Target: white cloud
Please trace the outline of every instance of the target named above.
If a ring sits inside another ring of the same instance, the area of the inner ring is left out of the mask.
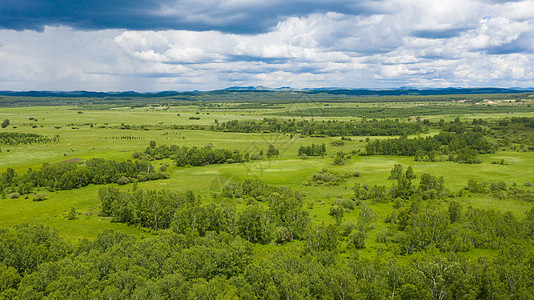
[[[157,31],[131,31],[119,30],[79,31],[63,27],[46,27],[44,32],[0,30],[0,66],[0,89],[27,90],[31,89],[64,90],[86,89],[91,90],[135,90],[139,91],[213,89],[236,85],[293,86],[298,88],[328,86],[365,87],[392,87],[405,85],[436,86],[452,85],[467,86],[534,86],[534,5],[533,1],[501,2],[465,0],[433,1],[414,0],[393,0],[382,2],[382,12],[368,15],[348,15],[326,11],[282,19],[270,32],[244,35],[214,31],[193,31],[179,30]],[[272,8],[272,3],[236,0],[222,3],[212,2],[223,7],[223,11],[235,6],[265,5]],[[172,15],[174,7],[169,7],[159,13]],[[192,12],[194,18],[202,18],[202,11]],[[221,20],[228,17],[221,13]]]

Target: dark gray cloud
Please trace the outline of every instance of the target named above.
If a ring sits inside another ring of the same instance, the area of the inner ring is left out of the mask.
[[[346,0],[326,1],[299,0],[295,1],[274,0],[270,1],[225,1],[215,2],[211,1],[173,0],[92,0],[80,1],[58,0],[1,0],[0,5],[0,28],[6,29],[23,30],[27,29],[32,30],[42,31],[45,26],[67,26],[77,29],[87,30],[110,29],[149,30],[166,30],[170,29],[199,31],[218,30],[223,32],[242,33],[250,34],[268,31],[280,21],[291,16],[303,16],[313,13],[333,12],[356,15],[365,15],[384,12],[384,6],[378,5],[383,1],[350,1]]]
[[[420,38],[433,39],[445,39],[460,36],[461,33],[466,31],[470,29],[468,28],[451,28],[453,29],[449,29],[427,30],[420,30],[412,32],[412,36]]]
[[[495,54],[499,55],[503,54],[522,53],[534,53],[534,33],[530,32],[525,32],[520,34],[517,39],[513,40],[512,42],[506,43],[496,46],[492,46],[484,50],[489,54]]]

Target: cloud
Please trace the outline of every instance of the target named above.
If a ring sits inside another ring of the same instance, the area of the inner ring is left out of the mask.
[[[466,31],[468,29],[464,28],[455,28],[453,29],[449,29],[427,30],[422,30],[414,31],[412,34],[413,36],[421,38],[434,39],[445,39],[459,36],[461,33]]]
[[[130,0],[106,1],[76,1],[73,8],[61,7],[58,1],[20,0],[8,7],[5,1],[0,2],[0,27],[9,28],[0,31],[0,66],[0,89],[39,89],[66,90],[85,89],[105,91],[127,90],[148,91],[171,90],[208,90],[237,85],[292,86],[298,88],[329,86],[384,88],[403,86],[534,86],[534,6],[531,1],[506,1],[457,0],[439,1],[413,0],[317,1],[304,0],[286,1],[235,0],[223,1],[193,0],[137,1]],[[45,24],[64,24],[58,27]]]
[[[488,54],[502,54],[525,53],[530,53],[530,54],[534,53],[534,34],[531,32],[523,32],[517,36],[517,38],[509,42],[498,45],[488,47],[486,50]]]
[[[76,29],[89,30],[114,29],[143,30],[184,30],[203,31],[216,30],[224,32],[253,34],[267,31],[275,26],[280,21],[292,16],[303,16],[315,13],[335,12],[353,15],[368,15],[386,11],[386,7],[379,5],[381,1],[368,0],[364,1],[337,0],[329,1],[296,0],[292,1],[280,0],[240,0],[224,1],[196,0],[96,0],[76,1],[50,0],[46,1],[36,0],[21,0],[17,1],[0,1],[0,28],[19,30],[27,29],[41,31],[47,26],[68,26]]]

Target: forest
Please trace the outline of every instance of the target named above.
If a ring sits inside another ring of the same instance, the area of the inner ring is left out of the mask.
[[[155,95],[115,94],[45,95],[6,95],[1,98],[3,126],[0,131],[0,299],[519,299],[534,299],[534,114],[532,94],[496,92],[492,94],[448,91],[414,94],[374,94],[370,91],[323,91],[291,92],[225,91],[200,93],[166,93]]]

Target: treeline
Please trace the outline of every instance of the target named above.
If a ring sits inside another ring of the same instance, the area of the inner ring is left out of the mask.
[[[437,161],[440,155],[448,155],[447,160],[456,161],[462,163],[479,163],[478,154],[487,153],[492,153],[497,149],[495,145],[489,142],[482,132],[468,130],[459,132],[449,131],[441,131],[438,135],[421,138],[410,139],[406,137],[401,137],[396,139],[376,140],[371,141],[365,146],[367,155],[388,155],[415,156],[415,160],[433,161]]]
[[[202,148],[171,145],[172,146],[164,145],[156,146],[155,142],[151,142],[144,152],[137,152],[133,154],[133,158],[139,158],[146,155],[151,158],[158,159],[169,158],[173,159],[176,165],[180,167],[189,166],[201,166],[214,164],[235,163],[247,162],[250,158],[248,153],[242,154],[239,150],[215,149],[211,146],[200,147]]]
[[[310,108],[293,111],[284,111],[273,114],[280,116],[303,117],[350,117],[373,118],[405,118],[417,116],[444,115],[478,114],[482,113],[487,114],[503,113],[522,112],[532,112],[532,108],[527,105],[510,104],[490,105],[470,104],[466,103],[464,104],[450,105],[442,104],[444,105],[429,104],[424,106],[402,107],[384,107],[382,103],[379,107],[342,107]]]
[[[43,135],[31,133],[6,132],[5,132],[0,132],[0,145],[16,145],[23,144],[42,143],[57,142],[60,138],[58,134],[52,138]]]
[[[446,124],[442,119],[436,124],[441,130],[439,134],[430,137],[409,139],[405,136],[396,139],[376,140],[369,142],[366,146],[367,155],[391,155],[414,156],[416,160],[431,161],[438,161],[440,155],[445,155],[447,160],[465,163],[479,163],[478,154],[492,153],[500,147],[508,147],[513,150],[534,151],[534,118],[520,117],[513,117],[494,120],[474,119],[470,122],[463,122],[458,118]],[[496,142],[489,142],[488,137],[492,138]]]
[[[210,130],[229,132],[252,133],[264,133],[271,132],[293,134],[300,134],[306,136],[384,136],[409,135],[427,132],[429,127],[425,124],[410,122],[401,122],[398,120],[368,120],[364,119],[359,122],[330,120],[326,121],[298,120],[286,120],[274,118],[266,118],[260,121],[248,120],[234,120],[215,124],[214,126],[209,126]]]
[[[398,119],[392,120],[363,119],[357,122],[353,121],[323,120],[324,121],[302,120],[287,120],[275,118],[265,118],[262,120],[234,120],[223,122],[215,121],[214,125],[196,125],[192,124],[188,125],[122,125],[116,128],[134,130],[164,129],[185,130],[205,130],[223,132],[254,133],[272,133],[297,134],[303,136],[320,136],[318,137],[330,136],[334,137],[341,136],[383,136],[410,135],[422,133],[426,133],[432,124],[429,122],[403,122]]]
[[[100,188],[99,195],[102,205],[102,215],[112,217],[114,221],[151,228],[155,230],[170,228],[178,233],[186,233],[190,231],[194,231],[203,236],[208,232],[227,233],[240,236],[248,241],[256,243],[269,243],[273,241],[280,243],[303,238],[310,221],[308,213],[302,210],[302,195],[289,189],[270,186],[258,180],[247,180],[238,185],[226,185],[220,196],[245,198],[250,205],[237,212],[235,205],[226,203],[218,205],[211,203],[205,204],[191,192],[179,193],[166,190],[158,191],[146,191],[138,190],[129,192],[110,187]],[[256,201],[266,202],[268,208],[266,209]]]
[[[0,174],[0,190],[3,196],[7,194],[14,198],[21,194],[27,194],[36,189],[46,189],[50,191],[59,190],[69,190],[74,189],[92,184],[101,184],[114,183],[125,184],[134,181],[144,181],[168,178],[168,174],[154,170],[151,164],[146,161],[124,161],[120,162],[97,158],[93,158],[86,161],[84,166],[79,166],[75,163],[71,162],[67,162],[49,165],[51,164],[46,163],[38,170],[29,169],[25,174],[19,174],[12,168],[8,168],[4,173]]]

